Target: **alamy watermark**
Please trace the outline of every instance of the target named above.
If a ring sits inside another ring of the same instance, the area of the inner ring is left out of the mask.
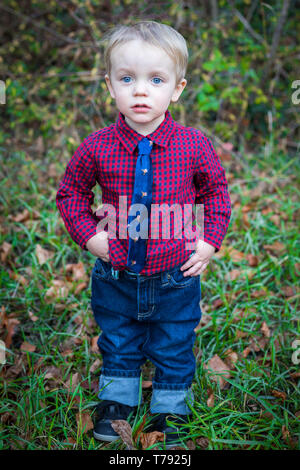
[[[6,86],[4,81],[0,80],[0,105],[2,104],[6,104]]]
[[[162,239],[185,239],[185,246],[186,250],[195,250],[198,239],[204,239],[204,204],[184,204],[183,206],[177,203],[171,205],[166,203],[159,204],[152,203],[150,213],[151,239],[160,239],[160,229],[161,227]],[[148,210],[146,205],[140,203],[132,204],[127,212],[127,196],[119,196],[119,210],[118,239],[127,239],[128,234],[136,242],[139,238],[144,239],[149,239],[148,216]],[[113,204],[106,203],[95,212],[96,216],[103,218],[98,222],[96,232],[104,231],[104,229],[108,224],[108,233],[110,239],[116,239],[117,211]],[[173,214],[173,224],[174,228],[173,235],[170,233],[171,221],[171,214]],[[128,224],[128,217],[133,215],[134,219]],[[195,205],[195,214],[192,210]]]
[[[292,357],[291,359],[293,364],[297,365],[300,364],[300,340],[294,340],[292,344],[292,349],[296,349],[295,350],[292,355]]]
[[[0,364],[5,364],[6,362],[6,347],[4,341],[0,340]]]
[[[296,91],[293,92],[291,98],[292,103],[295,105],[296,105],[300,104],[300,80],[296,80],[294,81],[293,81],[291,86],[294,90],[296,87]]]

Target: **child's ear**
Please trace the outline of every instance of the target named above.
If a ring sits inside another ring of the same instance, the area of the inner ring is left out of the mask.
[[[183,78],[184,79],[181,79],[175,88],[171,99],[172,102],[177,102],[181,94],[187,83],[187,80]]]
[[[108,88],[110,94],[113,99],[115,99],[114,91],[113,90],[110,79],[108,74],[105,74],[105,78],[106,84]]]

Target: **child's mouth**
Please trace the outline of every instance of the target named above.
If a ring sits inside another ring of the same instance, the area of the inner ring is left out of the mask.
[[[147,112],[150,108],[146,105],[136,105],[131,108],[136,112]]]

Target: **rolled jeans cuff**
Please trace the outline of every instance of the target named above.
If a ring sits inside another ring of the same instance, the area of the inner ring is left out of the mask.
[[[153,388],[152,396],[150,405],[150,409],[151,413],[163,413],[186,414],[191,414],[192,412],[189,407],[188,403],[193,406],[194,400],[194,395],[190,386],[190,388],[183,390],[174,390],[167,389]]]
[[[143,393],[139,394],[140,384],[140,377],[129,377],[111,376],[107,376],[101,373],[99,380],[99,391],[98,398],[102,400],[112,400],[130,406],[137,406],[143,402],[142,394]],[[141,397],[139,402],[139,396]]]

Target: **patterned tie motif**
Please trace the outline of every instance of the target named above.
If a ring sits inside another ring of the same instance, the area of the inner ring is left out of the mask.
[[[148,231],[150,216],[152,196],[152,187],[153,175],[150,155],[153,143],[147,138],[143,138],[138,145],[138,154],[136,166],[134,189],[131,205],[136,204],[142,205],[136,208],[132,207],[132,215],[128,215],[128,223],[129,245],[127,261],[127,265],[130,270],[139,273],[143,268],[145,264],[147,247]]]

